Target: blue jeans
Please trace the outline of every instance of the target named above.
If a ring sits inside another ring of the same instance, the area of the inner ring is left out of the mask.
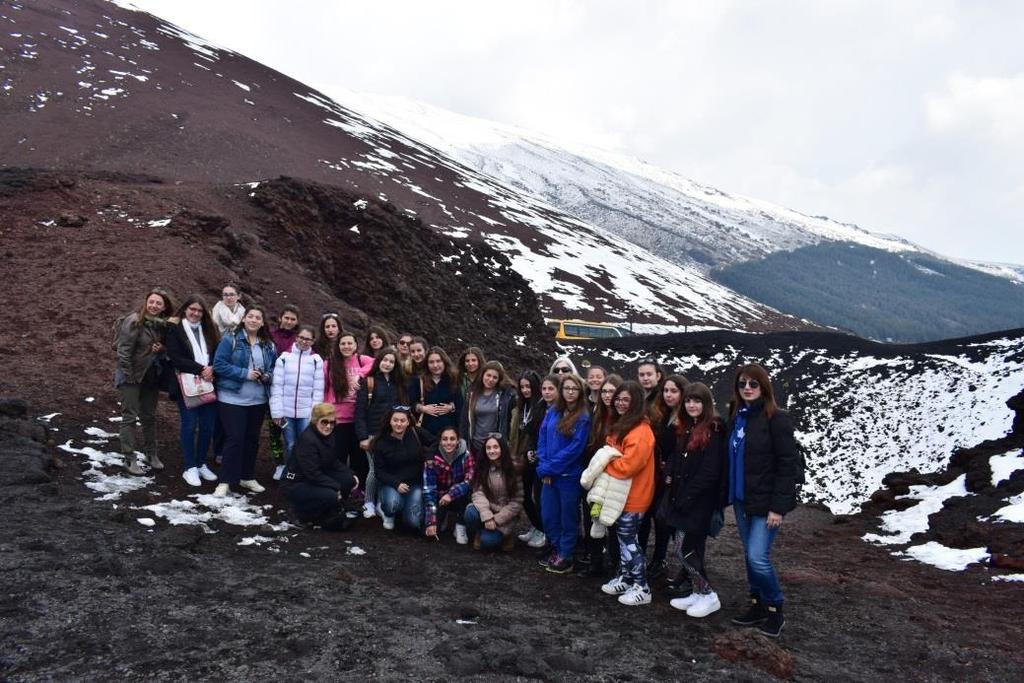
[[[615,532],[619,543],[620,557],[620,573],[631,584],[643,587],[647,586],[645,549],[639,545],[638,532],[645,514],[637,512],[622,512],[615,525]]]
[[[287,417],[285,424],[282,429],[285,448],[285,461],[286,463],[300,435],[308,426],[310,422],[310,418],[292,417]]]
[[[400,516],[403,524],[412,529],[419,529],[422,523],[423,513],[422,486],[411,486],[408,492],[404,494],[399,493],[396,488],[386,485],[380,487],[379,492],[381,510],[384,515],[390,517]]]
[[[780,527],[768,529],[767,524],[767,516],[747,516],[742,501],[735,501],[733,507],[738,530],[744,549],[748,582],[751,594],[757,597],[763,602],[770,605],[781,605],[783,601],[783,594],[776,574],[770,560],[771,547]]]
[[[480,543],[481,549],[491,549],[499,547],[502,544],[504,537],[500,531],[483,528],[483,523],[479,511],[471,502],[466,508],[464,515],[465,524],[470,537],[480,534]]]
[[[552,484],[543,484],[541,492],[541,511],[545,534],[559,558],[571,560],[577,543],[579,502],[581,495],[581,489],[578,476],[552,477]]]
[[[217,406],[216,402],[207,403],[192,409],[186,407],[183,400],[179,396],[177,401],[180,417],[180,438],[184,464],[184,469],[198,468],[206,465],[206,457],[212,440],[217,411]]]

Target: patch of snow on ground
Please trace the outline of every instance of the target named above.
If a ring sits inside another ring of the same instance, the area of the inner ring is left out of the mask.
[[[897,497],[897,500],[908,499],[918,499],[919,503],[904,510],[888,510],[881,516],[882,528],[888,535],[870,533],[864,535],[863,539],[870,542],[886,545],[902,544],[909,543],[913,534],[928,531],[928,516],[941,510],[946,500],[953,497],[973,495],[966,490],[966,476],[965,474],[944,486],[936,486],[920,485],[910,486],[910,492],[906,495]]]
[[[240,540],[237,545],[241,546],[260,545],[264,543],[273,542],[277,540],[277,539],[271,537],[267,537],[259,535],[256,535],[251,537],[247,537]]]
[[[1001,482],[1009,479],[1013,473],[1024,468],[1024,451],[1013,450],[1005,454],[990,457],[990,468],[992,472],[992,485],[997,486]]]
[[[151,518],[137,518],[137,522],[143,526],[152,527],[156,524],[155,520]]]
[[[70,440],[57,448],[69,453],[86,456],[89,467],[82,472],[86,487],[101,494],[99,500],[116,500],[126,493],[146,487],[154,482],[153,477],[145,476],[130,476],[120,473],[124,462],[124,456],[116,452],[103,452],[89,446],[81,448],[74,448]],[[117,472],[111,473],[104,472],[102,467],[117,467]]]
[[[358,546],[351,546],[346,549],[346,554],[351,555],[355,555],[359,556],[367,554],[365,550]]]
[[[52,419],[61,414],[60,412],[56,412],[45,415],[40,416],[36,419],[43,422],[50,422]]]
[[[159,228],[166,227],[170,224],[171,220],[169,217],[164,219],[160,219],[148,221],[147,226],[152,227]]]
[[[933,541],[919,545],[910,547],[901,553],[896,553],[936,567],[948,571],[963,571],[971,564],[983,562],[989,558],[989,554],[984,547],[979,548],[963,549],[950,548],[939,543]]]
[[[1003,582],[1024,582],[1024,574],[1005,574],[1003,575],[996,575],[992,576],[992,581]]]
[[[1007,522],[1024,523],[1024,494],[1020,494],[1010,498],[1006,501],[1010,504],[1003,507],[996,511],[993,516]]]
[[[95,437],[105,439],[116,438],[119,434],[108,432],[98,427],[87,427],[84,431],[85,434]]]

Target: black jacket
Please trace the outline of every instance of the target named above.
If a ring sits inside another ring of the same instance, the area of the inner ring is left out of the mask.
[[[397,488],[399,484],[405,483],[412,487],[423,487],[423,466],[427,449],[433,445],[434,437],[427,431],[411,425],[406,431],[401,441],[390,434],[374,441],[372,448],[375,476],[379,484]]]
[[[703,449],[690,451],[685,448],[690,436],[688,429],[678,441],[678,446],[668,458],[666,475],[670,480],[658,511],[658,517],[670,526],[689,534],[707,534],[714,509],[721,507],[721,480],[726,467],[725,434],[724,425],[717,421],[712,427],[709,441]]]
[[[390,409],[399,402],[399,393],[396,384],[382,373],[378,372],[373,375],[373,396],[369,397],[368,378],[362,378],[357,394],[354,422],[356,434],[360,441],[377,435],[380,431],[384,417]]]
[[[745,431],[744,464],[744,506],[748,515],[765,516],[769,511],[784,515],[796,507],[796,482],[799,459],[792,421],[787,413],[777,409],[770,422],[759,406],[749,414]],[[735,425],[732,420],[726,433],[727,444]]]
[[[315,424],[310,424],[300,435],[287,462],[287,475],[284,481],[286,487],[301,483],[328,488],[347,494],[355,485],[356,481],[352,470],[337,458],[334,441],[335,435],[324,437],[316,428]]]
[[[463,397],[456,382],[449,382],[447,378],[442,375],[442,382],[433,388],[426,391],[426,396],[421,396],[421,387],[425,388],[426,377],[415,377],[409,382],[409,403],[417,420],[421,415],[422,419],[421,427],[438,436],[442,430],[449,427],[458,428],[462,405]],[[456,408],[453,412],[438,417],[418,413],[415,408],[419,404],[445,404],[453,403]]]
[[[516,392],[511,388],[498,388],[498,431],[507,442],[510,438],[511,428],[511,413],[517,402]],[[481,444],[474,444],[473,440],[474,418],[475,403],[477,399],[476,395],[470,390],[462,407],[459,424],[459,434],[469,443],[474,454]]]
[[[188,334],[181,323],[174,324],[168,324],[165,338],[166,354],[172,369],[182,373],[195,374],[200,374],[204,367],[195,361],[191,344],[185,335]],[[165,387],[172,399],[176,398],[181,392],[174,373],[170,372]],[[211,367],[216,347],[208,349]]]
[[[529,402],[530,413],[528,421],[523,425],[522,414],[525,406],[520,405],[513,409],[510,439],[510,449],[513,445],[512,456],[519,463],[526,463],[526,453],[531,450],[536,450],[540,427],[543,421],[547,408],[542,398],[538,398]]]

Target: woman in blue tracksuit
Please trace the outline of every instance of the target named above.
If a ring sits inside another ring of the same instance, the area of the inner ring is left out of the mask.
[[[536,474],[542,483],[541,510],[545,532],[552,547],[552,555],[540,562],[549,572],[565,574],[573,571],[573,555],[577,540],[578,514],[581,491],[579,482],[583,467],[582,459],[589,434],[591,418],[586,405],[586,384],[577,374],[562,374],[556,405],[548,410],[540,429],[537,448],[538,462]]]
[[[214,373],[218,399],[218,409],[225,436],[219,480],[214,495],[223,497],[228,494],[231,485],[238,485],[251,492],[260,493],[266,490],[255,480],[255,462],[258,450],[260,429],[265,418],[276,357],[275,347],[266,325],[264,308],[252,305],[247,311],[237,330],[220,341],[214,359]]]

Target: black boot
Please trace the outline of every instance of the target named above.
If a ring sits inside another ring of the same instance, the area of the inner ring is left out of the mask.
[[[676,578],[668,580],[666,586],[667,592],[673,597],[686,597],[693,593],[693,589],[692,582],[688,574],[685,570],[681,570]]]
[[[757,596],[750,595],[750,604],[747,610],[742,614],[733,618],[731,623],[741,626],[753,626],[763,623],[768,617],[768,613],[767,609]]]
[[[782,605],[767,605],[767,620],[759,627],[759,631],[766,636],[773,638],[778,638],[785,624],[785,619],[783,614]]]

